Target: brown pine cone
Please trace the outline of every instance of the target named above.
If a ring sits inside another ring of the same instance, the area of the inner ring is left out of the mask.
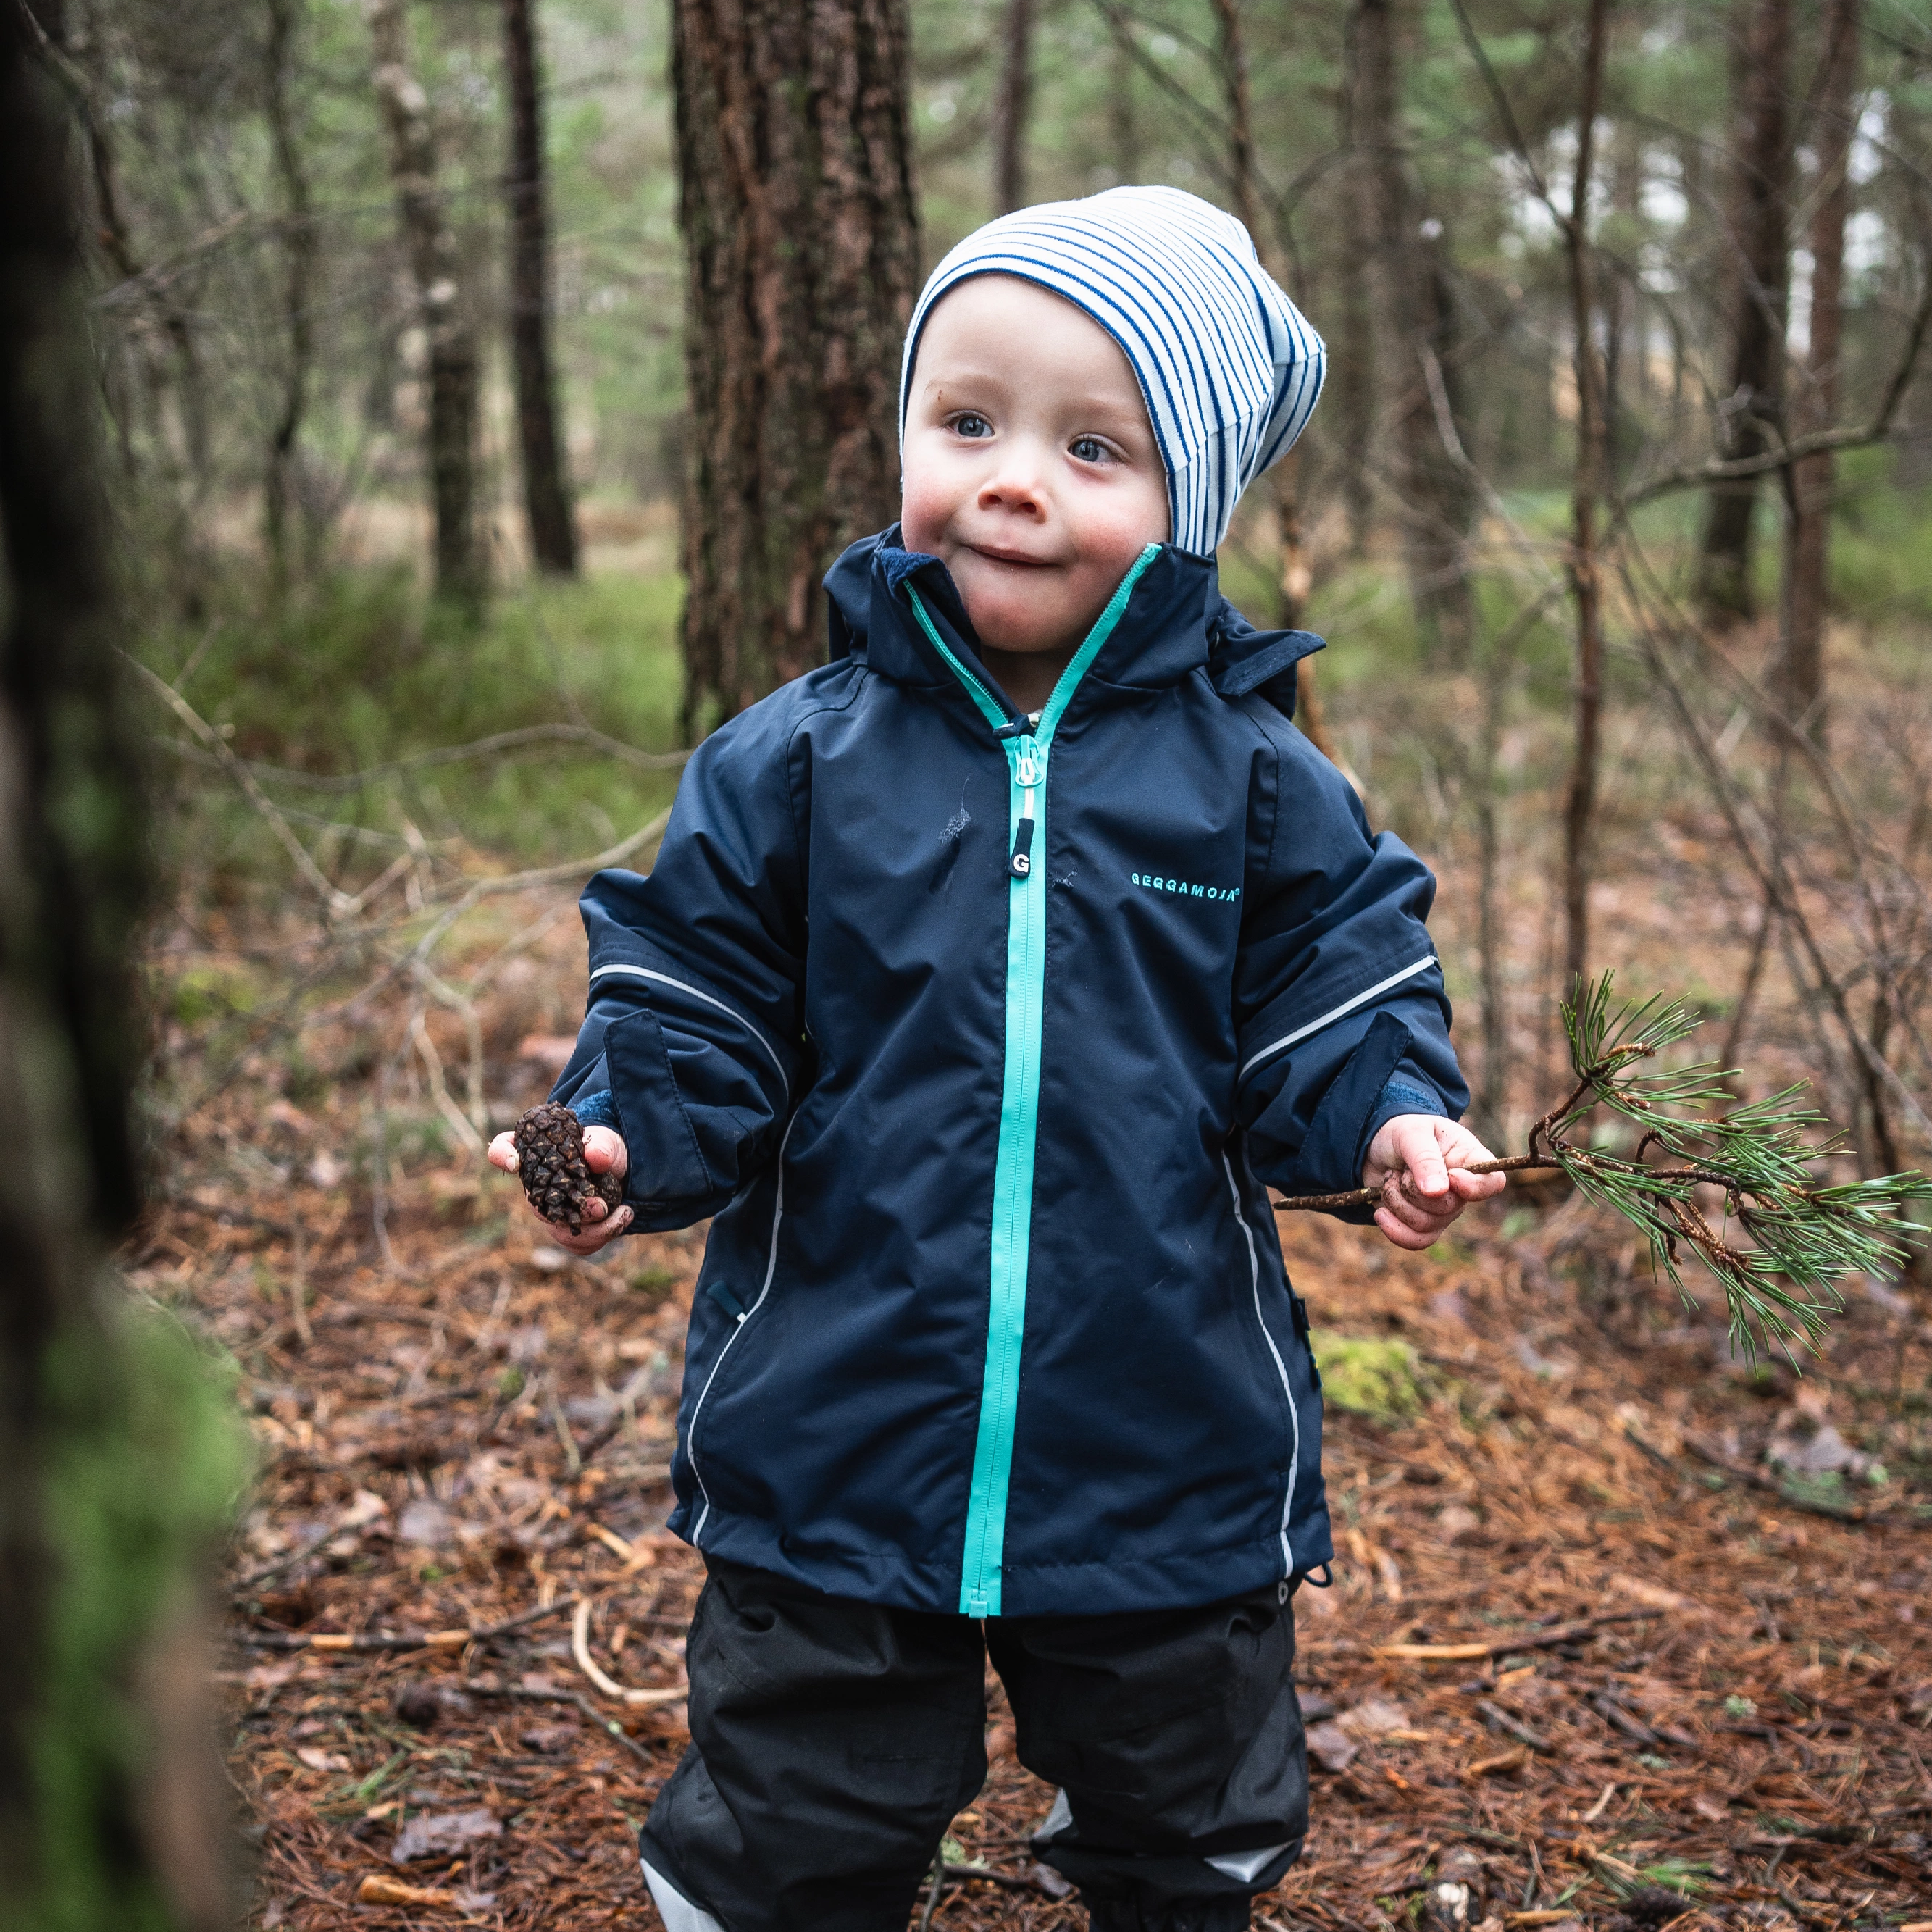
[[[608,1210],[615,1210],[622,1196],[622,1182],[614,1175],[593,1174],[585,1162],[583,1130],[573,1111],[562,1104],[546,1102],[525,1112],[514,1131],[520,1178],[531,1204],[544,1220],[566,1227],[573,1235],[582,1233],[585,1208],[592,1198],[602,1199]]]

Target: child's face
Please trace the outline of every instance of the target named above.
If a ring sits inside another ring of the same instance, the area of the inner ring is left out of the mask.
[[[1138,385],[1124,353],[1103,329],[1067,301],[1012,276],[973,277],[946,295],[928,316],[917,350],[903,448],[902,538],[907,549],[938,556],[948,566],[981,643],[998,652],[1071,652],[1084,638],[1144,546],[1168,539],[1167,480]]]

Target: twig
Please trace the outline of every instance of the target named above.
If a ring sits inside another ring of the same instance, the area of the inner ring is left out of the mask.
[[[315,889],[332,918],[350,915],[355,909],[353,900],[330,882],[248,766],[236,755],[220,733],[207,723],[179,693],[138,659],[124,651],[120,654],[210,752],[268,825],[306,880]]]
[[[1649,1609],[1602,1614],[1554,1626],[1546,1630],[1493,1640],[1456,1644],[1396,1643],[1373,1647],[1373,1654],[1407,1660],[1439,1661],[1479,1661],[1492,1657],[1523,1654],[1562,1646],[1592,1634],[1600,1627],[1630,1622],[1653,1619],[1664,1614],[1660,1610]]]
[[[352,793],[412,772],[475,760],[507,751],[552,743],[580,744],[643,770],[680,770],[691,755],[688,751],[658,753],[644,752],[586,725],[560,723],[527,727],[496,734],[466,744],[441,747],[340,776],[322,775],[254,761],[245,761],[244,768],[256,776],[310,791],[339,794]]]
[[[233,1630],[228,1633],[229,1640],[246,1648],[274,1651],[397,1654],[424,1649],[458,1649],[508,1634],[559,1612],[567,1606],[567,1600],[533,1606],[496,1624],[430,1633],[311,1634]]]
[[[689,1684],[654,1689],[629,1689],[616,1683],[599,1669],[590,1656],[588,1647],[589,1621],[592,1606],[588,1597],[578,1600],[572,1625],[572,1644],[573,1658],[585,1676],[605,1696],[616,1699],[633,1707],[652,1707],[687,1701],[690,1695]]]
[[[1748,1487],[1774,1496],[1792,1508],[1845,1524],[1876,1528],[1910,1527],[1932,1529],[1932,1514],[1921,1516],[1896,1510],[1874,1510],[1858,1504],[1839,1504],[1825,1499],[1805,1497],[1771,1476],[1729,1456],[1715,1444],[1687,1432],[1683,1437],[1685,1448],[1698,1459]]]
[[[1475,1708],[1493,1728],[1502,1730],[1534,1750],[1546,1751],[1551,1748],[1550,1740],[1517,1718],[1489,1698],[1478,1699]]]
[[[1406,1193],[1402,1176],[1397,1174],[1381,1185],[1322,1195],[1288,1196],[1278,1198],[1274,1205],[1285,1211],[1328,1211],[1360,1206],[1378,1207],[1383,1202],[1385,1188],[1393,1184]],[[1492,1173],[1554,1170],[1561,1167],[1562,1162],[1527,1154],[1469,1164],[1456,1170],[1478,1174]]]
[[[1659,1059],[1701,1024],[1684,1002],[1652,998],[1613,1008],[1613,974],[1580,979],[1561,1010],[1576,1085],[1531,1128],[1524,1154],[1468,1165],[1470,1172],[1559,1168],[1588,1200],[1612,1208],[1643,1232],[1654,1265],[1690,1300],[1679,1268],[1680,1245],[1688,1244],[1720,1283],[1730,1313],[1732,1335],[1749,1351],[1768,1339],[1789,1353],[1794,1341],[1817,1348],[1829,1317],[1844,1306],[1838,1283],[1848,1273],[1869,1273],[1906,1256],[1904,1238],[1925,1232],[1899,1215],[1927,1184],[1921,1174],[1899,1173],[1838,1186],[1817,1182],[1813,1169],[1840,1150],[1839,1136],[1816,1144],[1808,1136],[1823,1118],[1796,1104],[1797,1086],[1756,1102],[1736,1102],[1730,1072],[1708,1062],[1674,1067]],[[1390,1184],[1412,1195],[1407,1175],[1397,1173],[1376,1186],[1283,1201],[1286,1210],[1330,1209],[1381,1204]],[[1583,1124],[1602,1106],[1640,1134],[1629,1156],[1590,1145],[1581,1138]],[[1696,1190],[1708,1186],[1723,1192],[1726,1217],[1750,1237],[1750,1246],[1735,1246],[1700,1211]],[[1650,1165],[1653,1149],[1673,1164]]]
[[[338,1536],[349,1532],[353,1526],[339,1523],[332,1525],[276,1558],[237,1580],[230,1587],[230,1597],[238,1600],[250,1594],[261,1586],[322,1549]]]
[[[928,1894],[920,1923],[919,1932],[928,1932],[942,1892],[944,1865],[943,1847],[934,1852]]]

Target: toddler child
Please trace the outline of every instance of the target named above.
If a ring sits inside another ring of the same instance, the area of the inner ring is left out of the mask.
[[[1286,1281],[1267,1190],[1330,1191],[1396,1178],[1373,1219],[1396,1245],[1420,1249],[1502,1178],[1478,1176],[1426,915],[1432,879],[1291,724],[1295,663],[1318,639],[1254,628],[1219,595],[1214,556],[1241,490],[1295,439],[1316,400],[1324,352],[1233,220],[1187,194],[1155,188],[1025,209],[982,228],[940,264],[916,308],[904,354],[901,524],[849,549],[830,572],[832,661],[734,718],[694,753],[652,872],[600,874],[585,892],[591,1000],[577,1052],[554,1091],[587,1123],[590,1164],[624,1177],[622,1203],[565,1246],[712,1220],[688,1333],[670,1526],[702,1552],[710,1575],[688,1638],[692,1742],[643,1832],[644,1874],[670,1932],[902,1932],[944,1831],[984,1780],[984,1672],[989,1654],[1011,1701],[1020,1760],[1059,1792],[1035,1842],[1104,1932],[1232,1932],[1300,1852],[1308,1802],[1289,1598],[1332,1553],[1319,1468],[1320,1397],[1304,1304]]]

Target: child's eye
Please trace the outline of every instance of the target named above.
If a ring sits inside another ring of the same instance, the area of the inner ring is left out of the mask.
[[[972,412],[964,412],[954,419],[952,426],[956,434],[970,439],[979,440],[991,436],[993,427],[983,416]]]
[[[1084,436],[1074,440],[1070,446],[1070,452],[1076,460],[1084,463],[1098,464],[1106,460],[1109,453],[1107,446],[1097,438],[1091,436]]]

